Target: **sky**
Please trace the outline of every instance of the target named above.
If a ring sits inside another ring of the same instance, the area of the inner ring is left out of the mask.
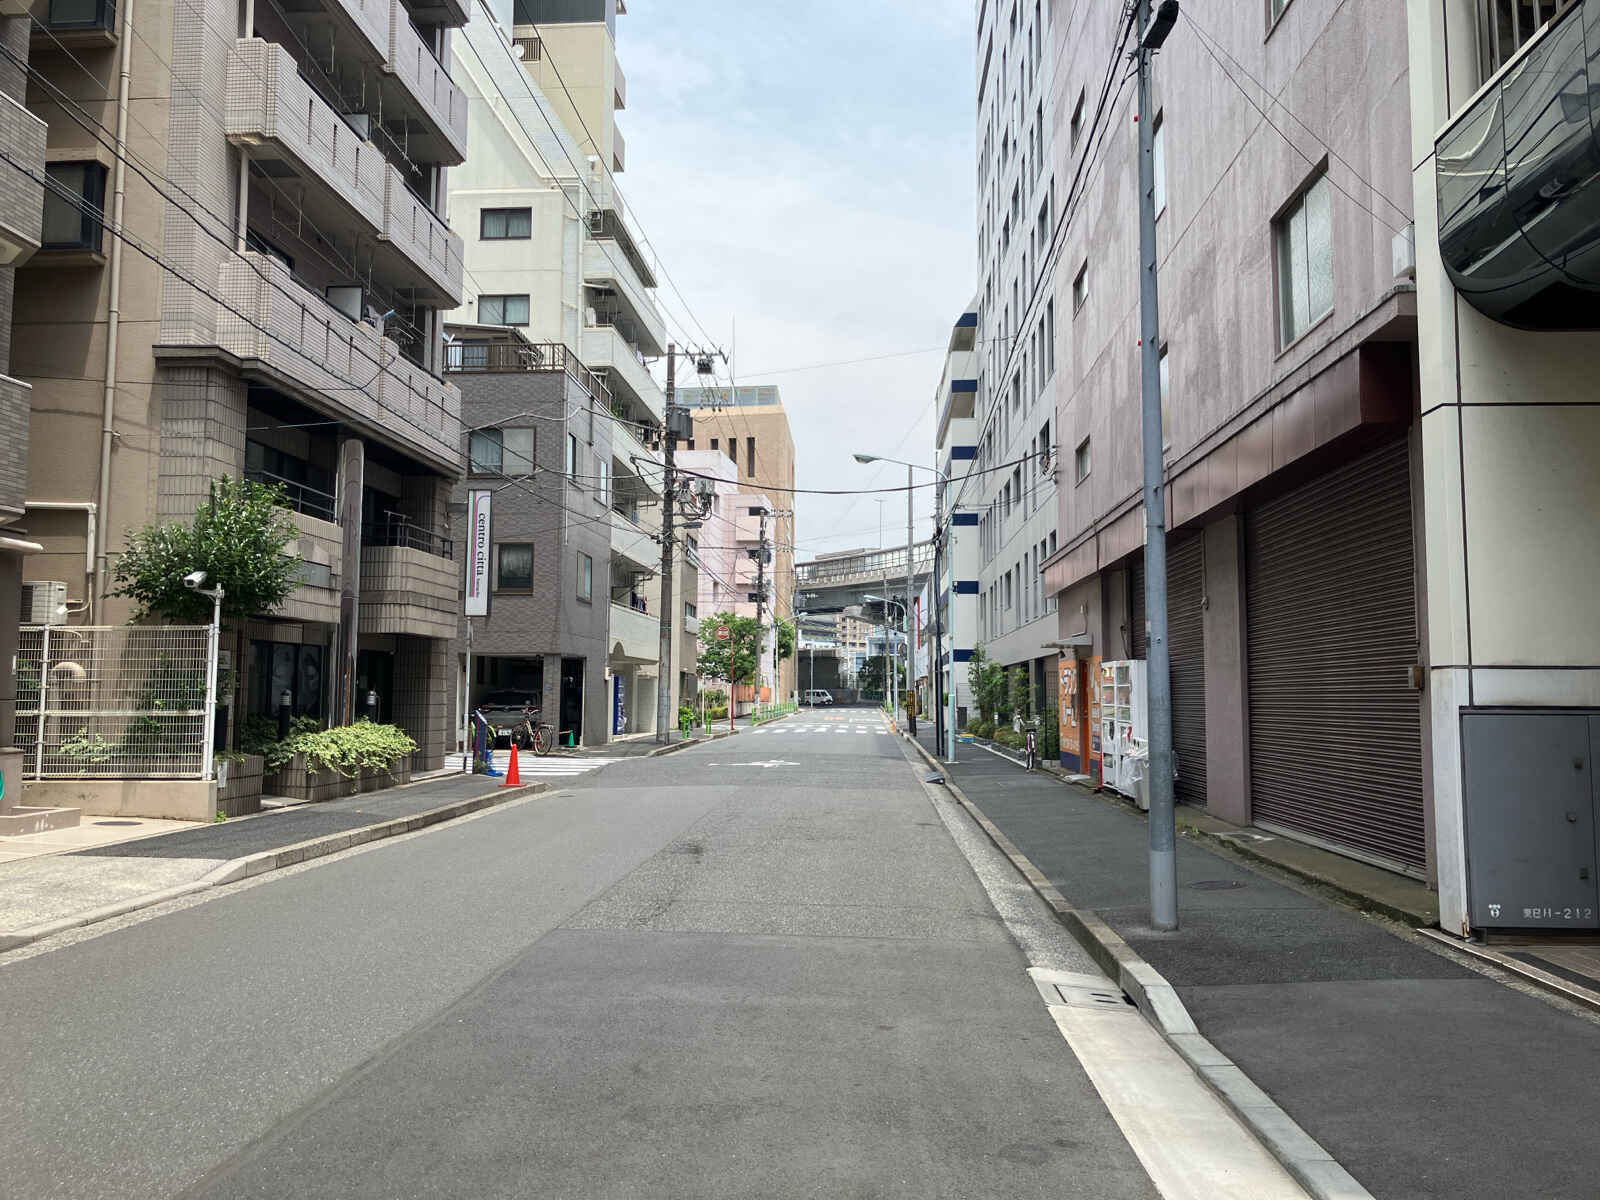
[[[936,392],[951,329],[975,288],[974,7],[968,0],[631,0],[617,28],[618,57],[627,80],[627,107],[617,118],[626,140],[626,170],[617,178],[627,205],[677,291],[662,278],[658,295],[672,336],[734,347],[737,382],[779,385],[795,439],[798,488],[847,489],[905,485],[904,467],[855,464],[857,450],[932,465]],[[796,496],[797,557],[879,543],[880,506],[873,496]],[[901,491],[884,496],[885,543],[904,544],[905,497]],[[932,491],[916,494],[918,539],[931,530]],[[886,355],[880,362],[797,371],[792,368]]]

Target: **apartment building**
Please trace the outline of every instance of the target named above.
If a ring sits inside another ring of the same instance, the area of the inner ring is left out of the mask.
[[[1417,298],[1409,267],[1410,167],[1407,31],[1403,7],[1379,0],[1214,7],[1187,17],[1154,61],[1154,129],[1173,731],[1179,799],[1222,816],[1422,877],[1434,866],[1426,764],[1418,534],[1424,525],[1417,419]],[[1135,89],[1118,85],[1131,37],[1121,0],[1077,4],[1048,34],[1057,104],[1070,115],[1049,147],[1063,210],[1054,301],[1060,545],[1044,561],[1044,590],[1059,602],[1058,640],[1074,649],[1065,676],[1062,763],[1091,771],[1099,748],[1089,698],[1099,660],[1146,658]],[[1279,119],[1265,123],[1257,110],[1262,86],[1277,100]]]
[[[31,20],[19,6],[0,6],[0,152],[7,164],[0,168],[0,815],[21,801],[21,752],[12,749],[15,732],[16,663],[24,555],[43,549],[30,535],[26,525],[31,387],[11,374],[11,333],[16,269],[39,248],[42,238],[46,126],[24,106]]]
[[[763,576],[767,579],[769,600],[760,610],[763,623],[763,643],[767,648],[768,661],[757,689],[765,689],[765,699],[772,699],[770,661],[774,613],[770,602],[772,561],[759,565],[756,557],[765,542],[770,552],[775,521],[770,514],[777,510],[766,494],[751,491],[741,482],[739,468],[720,450],[680,450],[676,456],[676,467],[692,476],[708,499],[707,515],[683,533],[686,550],[699,563],[697,614],[709,617],[723,611],[754,619],[759,610],[754,598]],[[755,689],[735,697],[742,710],[761,693]]]
[[[1057,672],[1055,597],[1043,587],[1040,565],[1056,550],[1056,378],[1057,280],[1064,260],[1050,253],[1052,235],[1070,180],[1051,151],[1052,131],[1065,127],[1052,24],[1062,7],[1039,0],[999,0],[978,5],[978,212],[977,387],[966,444],[978,447],[972,474],[953,490],[950,510],[976,514],[978,561],[976,642],[994,662],[1027,667],[1042,711],[1051,711]]]
[[[769,496],[769,537],[774,547],[774,560],[766,572],[771,588],[767,601],[768,608],[780,619],[793,623],[795,586],[793,490],[795,486],[795,449],[787,415],[777,386],[680,387],[676,403],[688,410],[694,426],[687,448],[723,453],[737,468],[740,480],[748,490]],[[792,658],[779,663],[776,679],[763,677],[780,700],[794,696],[797,684],[796,666]]]
[[[968,665],[980,637],[981,576],[983,567],[981,513],[975,505],[984,483],[968,478],[979,454],[978,406],[980,359],[977,343],[979,316],[976,299],[954,325],[935,402],[937,417],[935,466],[941,478],[940,512],[944,519],[933,593],[943,644],[941,695],[946,697],[954,689],[957,726],[963,728],[973,708]],[[975,506],[962,508],[957,499],[964,494]]]
[[[1433,840],[1442,927],[1453,932],[1509,926],[1572,930],[1600,928],[1594,754],[1600,729],[1600,624],[1593,599],[1600,587],[1600,548],[1594,536],[1594,514],[1600,506],[1600,398],[1593,378],[1600,342],[1600,298],[1591,266],[1600,237],[1600,199],[1593,182],[1600,35],[1600,4],[1593,0],[1476,3],[1471,0],[1409,0],[1411,138],[1405,145],[1417,215],[1415,235],[1421,406],[1415,452],[1427,486],[1417,525],[1428,585],[1420,612],[1427,664],[1424,728],[1430,732]]]
[[[422,746],[417,765],[438,765],[448,732],[446,641],[454,634],[458,568],[444,526],[449,487],[462,468],[459,394],[441,378],[440,314],[462,300],[461,242],[446,225],[444,174],[465,157],[467,106],[447,67],[452,29],[468,17],[459,0],[316,0],[287,7],[231,0],[127,0],[121,5],[35,3],[26,94],[48,127],[42,245],[17,275],[12,371],[33,386],[26,510],[30,538],[44,548],[24,561],[27,580],[64,582],[71,622],[118,623],[131,615],[127,602],[109,596],[112,568],[130,530],[153,521],[187,521],[221,474],[281,484],[300,534],[301,584],[285,604],[240,628],[230,709],[270,713],[286,690],[298,714],[341,720],[376,690],[381,716],[403,725]]]
[[[654,266],[629,217],[615,177],[623,167],[614,116],[626,100],[615,48],[617,3],[516,1],[506,26],[480,11],[464,32],[456,51],[456,70],[472,102],[471,133],[481,152],[452,177],[452,210],[463,241],[467,289],[454,318],[463,327],[499,327],[516,332],[533,360],[587,368],[603,393],[604,438],[577,431],[578,457],[594,493],[609,498],[599,518],[609,529],[610,547],[594,584],[609,631],[603,660],[573,645],[510,646],[489,621],[484,634],[507,656],[529,653],[584,659],[588,694],[606,696],[608,719],[586,723],[586,739],[654,730],[659,682],[659,626],[665,616],[680,646],[692,622],[677,603],[668,615],[660,607],[661,442],[667,401],[651,367],[667,350],[664,321],[656,302]],[[675,668],[668,713],[694,682]],[[689,573],[677,594],[695,596],[699,578]]]

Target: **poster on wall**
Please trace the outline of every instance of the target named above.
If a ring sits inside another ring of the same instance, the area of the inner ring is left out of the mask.
[[[469,493],[468,516],[468,551],[467,555],[464,614],[469,617],[486,617],[488,613],[488,601],[490,589],[490,561],[492,493],[486,490],[474,490]]]
[[[625,680],[622,675],[614,675],[613,680],[613,725],[612,734],[617,735],[626,733],[626,693]]]
[[[1078,770],[1079,732],[1077,716],[1077,686],[1078,674],[1076,661],[1072,659],[1062,659],[1059,664],[1058,711],[1059,746],[1062,764]]]

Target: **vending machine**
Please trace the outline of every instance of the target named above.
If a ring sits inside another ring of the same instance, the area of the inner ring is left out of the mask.
[[[1144,660],[1111,660],[1100,663],[1098,671],[1099,723],[1102,784],[1130,797],[1135,796],[1135,782],[1147,762],[1148,746],[1147,669]]]

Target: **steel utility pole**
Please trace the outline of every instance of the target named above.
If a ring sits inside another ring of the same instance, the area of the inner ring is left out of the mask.
[[[915,739],[917,733],[914,701],[915,685],[915,646],[919,631],[916,626],[913,592],[914,584],[914,520],[913,509],[914,503],[913,466],[907,465],[907,532],[906,597],[905,614],[907,630],[907,661],[906,714],[907,726],[911,736]]]
[[[765,592],[766,526],[768,510],[763,507],[759,513],[759,535],[756,556],[758,571],[756,594],[756,635],[757,639],[754,706],[759,707],[759,694],[765,666],[765,649],[762,626]]]
[[[655,740],[659,743],[667,743],[673,726],[671,708],[673,671],[674,609],[674,507],[676,487],[675,468],[676,426],[675,345],[669,343],[667,357],[666,397],[662,494],[663,512],[661,534],[660,624],[658,662],[658,690]]]
[[[1178,928],[1176,887],[1173,773],[1162,414],[1159,376],[1160,348],[1155,197],[1154,136],[1151,72],[1153,55],[1164,41],[1178,15],[1178,0],[1163,0],[1153,18],[1150,0],[1138,0],[1138,85],[1142,423],[1144,484],[1146,612],[1148,621],[1147,654],[1150,923],[1157,930],[1170,931]]]

